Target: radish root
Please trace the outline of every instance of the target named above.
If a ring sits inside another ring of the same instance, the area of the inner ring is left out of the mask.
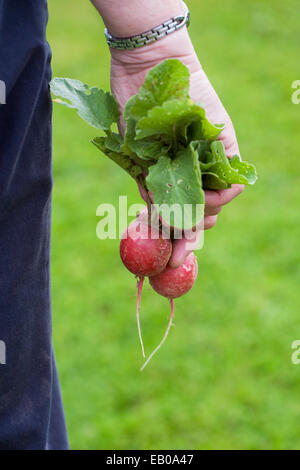
[[[140,321],[140,305],[142,290],[144,281],[144,277],[140,277],[138,283],[137,305],[137,313],[136,311],[137,319],[137,324],[140,342],[142,350],[142,353],[144,358],[146,357],[145,354],[142,336],[141,332]]]
[[[155,348],[141,368],[140,371],[143,371],[152,358],[161,347],[164,343],[167,338],[168,335],[171,327],[174,315],[174,300],[172,299],[170,299],[171,311],[169,322],[164,336],[162,340],[159,345]]]

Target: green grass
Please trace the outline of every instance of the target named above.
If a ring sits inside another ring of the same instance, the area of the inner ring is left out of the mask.
[[[139,371],[141,359],[135,320],[135,281],[122,266],[118,254],[118,241],[99,241],[96,236],[96,208],[101,203],[117,203],[119,195],[128,195],[129,203],[141,202],[134,183],[87,142],[98,133],[83,123],[72,110],[54,106],[54,180],[52,263],[54,338],[72,449],[298,449],[300,440],[299,417],[300,410],[299,391],[300,366],[291,364],[291,342],[300,338],[300,274],[299,175],[300,167],[299,134],[300,107],[291,103],[291,82],[300,78],[299,52],[300,30],[299,25],[300,5],[297,0],[202,2],[190,0],[192,18],[190,32],[201,61],[234,121],[243,157],[256,164],[260,178],[258,183],[222,211],[217,227],[206,234],[204,250],[198,254],[199,280],[192,293],[177,301],[175,323],[167,343],[141,375]],[[53,71],[55,76],[66,76],[109,89],[109,54],[103,38],[103,28],[100,17],[90,4],[81,0],[51,0],[48,37],[53,50]],[[146,288],[143,294],[142,325],[148,354],[160,340],[167,323],[169,309],[167,301]]]

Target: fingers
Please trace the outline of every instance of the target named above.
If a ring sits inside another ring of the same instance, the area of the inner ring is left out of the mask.
[[[186,257],[190,254],[192,250],[187,250],[186,248],[186,244],[187,242],[185,238],[181,238],[183,239],[174,240],[173,244],[172,253],[171,257],[169,261],[169,266],[174,269],[180,266],[184,261]]]
[[[214,207],[214,206],[205,205],[205,216],[213,216],[217,215],[221,212],[222,208],[222,206],[218,206]]]
[[[216,208],[224,205],[230,202],[242,192],[244,188],[244,185],[238,184],[233,184],[231,188],[222,190],[206,190],[205,193],[205,197],[206,205],[211,208]]]
[[[224,124],[224,129],[218,138],[223,142],[227,156],[231,157],[236,154],[240,155],[240,153],[236,135],[233,124],[228,114],[221,101],[209,80],[199,63],[197,68],[196,62],[195,60],[191,69],[190,88],[190,94],[193,101],[202,103],[208,118],[211,122]]]
[[[229,116],[227,115],[225,121],[224,119],[225,124],[225,128],[224,129],[221,133],[219,137],[219,139],[223,142],[226,154],[229,159],[235,155],[240,155],[240,152],[238,143],[234,127],[232,122]]]
[[[208,230],[214,227],[217,221],[217,217],[216,215],[214,216],[205,216],[204,219],[204,230]]]
[[[202,229],[196,230],[197,231],[190,230],[184,233],[182,239],[174,239],[172,247],[172,254],[169,263],[169,267],[176,268],[180,266],[188,255],[195,250],[199,249],[199,244],[200,246],[203,233],[203,226]]]
[[[207,230],[211,228],[216,224],[217,220],[217,216],[222,209],[223,205],[227,204],[240,194],[244,190],[244,185],[238,184],[234,184],[231,188],[224,190],[219,190],[215,191],[207,190],[205,192],[205,199],[206,203],[205,208],[204,229]]]

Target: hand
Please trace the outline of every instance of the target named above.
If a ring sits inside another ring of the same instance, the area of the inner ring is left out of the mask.
[[[146,74],[151,68],[167,58],[178,58],[189,68],[191,76],[190,81],[190,94],[193,101],[202,103],[208,118],[213,123],[224,123],[225,127],[219,138],[223,141],[227,156],[239,155],[239,149],[233,125],[229,116],[202,68],[191,42],[187,30],[183,29],[151,45],[128,51],[111,50],[111,89],[119,104],[121,113],[130,96],[137,93],[139,88],[143,82]],[[233,185],[230,189],[215,191],[205,191],[206,204],[205,208],[204,229],[212,228],[216,223],[217,217],[223,206],[228,203],[243,191],[243,185]],[[170,265],[175,268],[182,263],[189,252],[186,248],[186,240],[184,239],[174,241]],[[120,131],[124,133],[125,123],[121,120]],[[200,238],[200,231],[195,231],[195,240]]]

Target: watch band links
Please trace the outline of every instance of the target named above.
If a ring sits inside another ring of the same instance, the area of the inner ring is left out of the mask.
[[[153,43],[177,31],[186,25],[188,28],[190,21],[190,13],[188,8],[184,2],[182,2],[184,6],[184,11],[182,15],[178,15],[155,27],[150,30],[140,34],[129,37],[123,38],[115,37],[109,33],[106,27],[105,29],[105,36],[109,47],[122,50],[128,50],[145,46]]]

